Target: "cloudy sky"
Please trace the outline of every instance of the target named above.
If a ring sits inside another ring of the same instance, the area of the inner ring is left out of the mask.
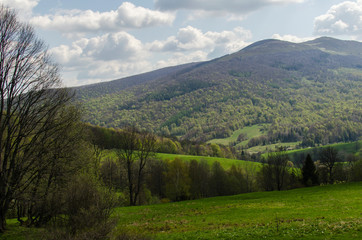
[[[235,52],[256,41],[269,38],[274,38],[296,42],[301,42],[321,36],[329,36],[341,39],[362,41],[362,0],[185,0],[132,0],[126,1],[112,0],[0,0],[5,5],[16,9],[21,20],[32,24],[40,37],[47,43],[55,61],[60,64],[63,81],[66,86],[75,86],[111,80],[169,66],[190,62],[207,60]]]

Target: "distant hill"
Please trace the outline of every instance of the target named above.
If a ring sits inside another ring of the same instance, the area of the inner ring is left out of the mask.
[[[354,41],[345,41],[324,37],[298,44],[279,40],[265,40],[252,44],[238,52],[206,62],[194,63],[167,68],[123,79],[76,88],[77,96],[83,103],[85,111],[84,121],[97,125],[118,128],[131,124],[164,135],[176,136],[181,139],[202,141],[229,136],[238,129],[255,124],[269,123],[266,136],[259,141],[302,141],[305,146],[355,140],[361,137],[362,127],[362,107],[361,103],[362,89],[362,43]]]

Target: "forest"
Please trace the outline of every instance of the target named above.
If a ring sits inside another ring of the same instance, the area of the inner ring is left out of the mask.
[[[280,142],[302,142],[301,147],[309,147],[331,143],[358,140],[361,135],[361,92],[362,60],[357,54],[361,48],[351,43],[329,38],[322,38],[309,42],[297,44],[274,40],[263,41],[252,45],[236,53],[207,62],[178,67],[174,69],[163,69],[156,71],[161,77],[155,78],[156,72],[150,72],[151,79],[129,87],[125,86],[121,89],[110,90],[108,86],[127,84],[130,79],[122,79],[75,89],[76,95],[84,105],[84,113],[83,120],[92,124],[105,127],[122,128],[129,125],[134,125],[143,130],[166,136],[172,136],[185,140],[205,142],[214,139],[230,137],[234,131],[257,124],[265,124],[269,127],[263,137],[254,139],[250,144],[255,145]],[[346,47],[338,49],[341,54],[336,54],[333,46],[341,43]],[[135,76],[135,80],[146,78],[147,74]],[[328,47],[334,50],[334,54],[327,51]]]

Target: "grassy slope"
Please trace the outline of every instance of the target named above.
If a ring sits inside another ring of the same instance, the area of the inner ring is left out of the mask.
[[[228,169],[233,165],[245,167],[248,166],[254,166],[258,167],[262,165],[261,164],[256,162],[245,161],[241,160],[224,158],[215,157],[199,156],[185,155],[173,154],[169,154],[159,153],[158,152],[157,157],[161,159],[165,159],[174,160],[175,158],[179,158],[185,161],[197,160],[198,161],[204,160],[207,161],[210,166],[216,161],[220,162],[221,166],[225,169],[227,170]]]
[[[282,147],[289,147],[294,148],[299,144],[302,142],[288,142],[286,143],[280,143],[272,144],[261,146],[257,146],[247,149],[248,152],[251,153],[265,152],[274,151],[279,148]]]
[[[167,159],[172,160],[176,158],[180,158],[181,160],[188,161],[195,160],[199,161],[203,160],[207,161],[210,166],[216,161],[220,162],[221,166],[226,170],[230,168],[233,164],[237,166],[243,166],[241,167],[252,166],[258,167],[262,165],[261,164],[256,162],[245,161],[241,160],[215,157],[201,156],[186,155],[176,154],[156,153],[156,157],[163,160]],[[105,150],[103,153],[103,159],[109,158],[113,159],[117,159],[117,156],[115,150]]]
[[[329,145],[321,146],[324,147],[332,147],[338,150],[338,152],[342,153],[343,152],[348,154],[352,154],[359,155],[359,150],[361,149],[362,145],[362,140],[357,141],[359,142],[340,143],[333,144]],[[312,152],[314,148],[307,148],[303,149],[300,149],[287,151],[287,154],[291,155],[292,154],[300,154],[304,153],[306,155],[311,152]],[[266,156],[266,154],[263,154],[263,156]]]
[[[235,142],[240,134],[243,133],[247,135],[248,139],[238,144],[237,146],[242,146],[246,145],[251,138],[260,136],[263,134],[261,130],[264,127],[262,126],[267,126],[271,124],[256,124],[258,125],[254,125],[242,128],[235,131],[234,131],[230,137],[221,139],[213,139],[207,142],[209,143],[222,144],[226,146],[228,146],[230,142],[231,143]]]
[[[153,236],[156,239],[282,239],[362,239],[362,182],[356,183],[307,188],[278,192],[262,192],[245,194],[227,197],[221,197],[175,203],[136,207],[117,208],[116,213],[120,219],[118,232],[126,231]]]

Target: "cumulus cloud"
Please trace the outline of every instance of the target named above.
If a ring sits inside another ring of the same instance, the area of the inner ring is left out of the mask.
[[[271,36],[273,37],[271,38],[276,39],[290,42],[299,43],[300,43],[308,41],[315,39],[311,37],[305,37],[303,38],[292,35],[283,35],[275,34]]]
[[[117,59],[118,60],[126,60],[135,59],[142,53],[143,47],[142,43],[137,39],[133,36],[125,32],[119,32],[117,33],[111,33],[91,38],[83,38],[74,42],[73,42],[71,46],[63,45],[53,48],[50,51],[56,60],[61,63],[65,65],[69,65],[73,66],[77,62],[81,63],[88,59],[93,60],[97,60],[108,61]]]
[[[155,41],[147,45],[148,49],[153,52],[178,52],[197,51],[201,51],[205,52],[211,57],[222,56],[220,55],[231,53],[236,51],[247,45],[246,40],[248,40],[252,37],[250,31],[244,29],[239,27],[234,29],[233,31],[209,32],[204,33],[199,29],[195,28],[191,26],[188,26],[179,30],[176,36],[172,36],[163,41]]]
[[[30,16],[32,12],[32,9],[37,6],[40,0],[0,0],[0,4],[4,4],[3,5],[14,9],[18,11],[19,11],[19,15],[21,18],[25,18]]]
[[[77,78],[82,84],[89,83],[83,81],[85,80],[95,82],[99,81],[101,79],[112,79],[127,75],[133,74],[142,70],[147,69],[144,63],[148,55],[144,50],[144,47],[140,40],[125,32],[119,32],[115,33],[110,33],[90,38],[83,38],[73,42],[71,45],[60,45],[49,50],[55,60],[63,66],[63,71],[68,73],[73,72],[77,74]]]
[[[292,3],[300,3],[306,0],[242,0],[244,1],[236,0],[225,1],[221,0],[182,0],[184,1],[176,0],[156,0],[156,7],[162,10],[175,10],[182,9],[197,10],[201,10],[215,12],[227,12],[234,13],[245,14],[263,7],[269,5],[281,4]]]
[[[38,16],[31,19],[31,23],[36,26],[44,29],[57,30],[61,32],[68,33],[102,32],[116,32],[128,28],[140,28],[149,27],[157,25],[171,24],[175,18],[174,14],[151,10],[143,7],[138,7],[129,2],[123,2],[116,11],[101,12],[89,10],[84,11],[80,10],[62,10],[53,15]]]
[[[314,30],[315,34],[324,35],[347,35],[362,36],[362,0],[358,0],[356,1],[346,1],[336,5],[334,5],[328,10],[326,14],[321,15],[315,18],[314,25]]]
[[[72,81],[71,85],[78,85],[98,82],[102,80],[109,80],[127,76],[168,66],[176,65],[191,62],[204,61],[230,53],[235,52],[248,45],[247,40],[251,38],[251,34],[249,31],[239,27],[231,31],[213,32],[204,32],[196,28],[189,26],[180,29],[176,35],[168,38],[163,41],[155,41],[147,43],[143,43],[132,35],[122,31],[89,38],[82,38],[73,42],[69,45],[62,45],[49,49],[55,60],[63,66],[63,73],[66,78],[65,83]]]

